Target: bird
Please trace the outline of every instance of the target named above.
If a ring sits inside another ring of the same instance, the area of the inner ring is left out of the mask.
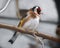
[[[24,30],[29,30],[33,31],[36,30],[37,27],[39,23],[40,16],[41,12],[41,8],[39,6],[35,6],[31,8],[27,11],[26,15],[27,13],[27,16],[20,20],[19,25],[18,23],[18,28],[21,28],[19,27],[26,29]],[[13,35],[9,41],[7,42],[10,42],[12,45],[14,43],[18,36],[20,32],[15,31]]]

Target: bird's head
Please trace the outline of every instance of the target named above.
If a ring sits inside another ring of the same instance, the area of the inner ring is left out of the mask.
[[[32,17],[35,18],[37,17],[35,16],[39,16],[41,13],[41,8],[38,6],[34,6],[33,8],[29,9],[29,12],[28,10],[27,15]]]
[[[38,6],[34,6],[32,9],[33,12],[40,15],[41,11],[41,8]]]

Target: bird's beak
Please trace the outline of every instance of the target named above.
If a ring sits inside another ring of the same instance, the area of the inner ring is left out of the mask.
[[[39,13],[42,14],[44,13]]]

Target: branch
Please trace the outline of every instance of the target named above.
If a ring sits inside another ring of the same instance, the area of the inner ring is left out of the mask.
[[[29,31],[24,30],[24,29],[13,26],[10,25],[10,26],[6,24],[0,24],[0,28],[3,28],[13,30],[26,34],[33,35],[34,32],[36,35],[45,39],[48,39],[56,42],[60,42],[60,39],[58,38],[53,37],[48,35],[43,34],[39,32],[35,32]]]
[[[16,0],[16,13],[18,18],[21,18],[19,9],[19,5],[18,0]]]

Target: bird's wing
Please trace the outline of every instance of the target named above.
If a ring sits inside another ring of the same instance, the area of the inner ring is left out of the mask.
[[[22,27],[31,17],[29,16],[24,18],[19,22],[18,27]]]

